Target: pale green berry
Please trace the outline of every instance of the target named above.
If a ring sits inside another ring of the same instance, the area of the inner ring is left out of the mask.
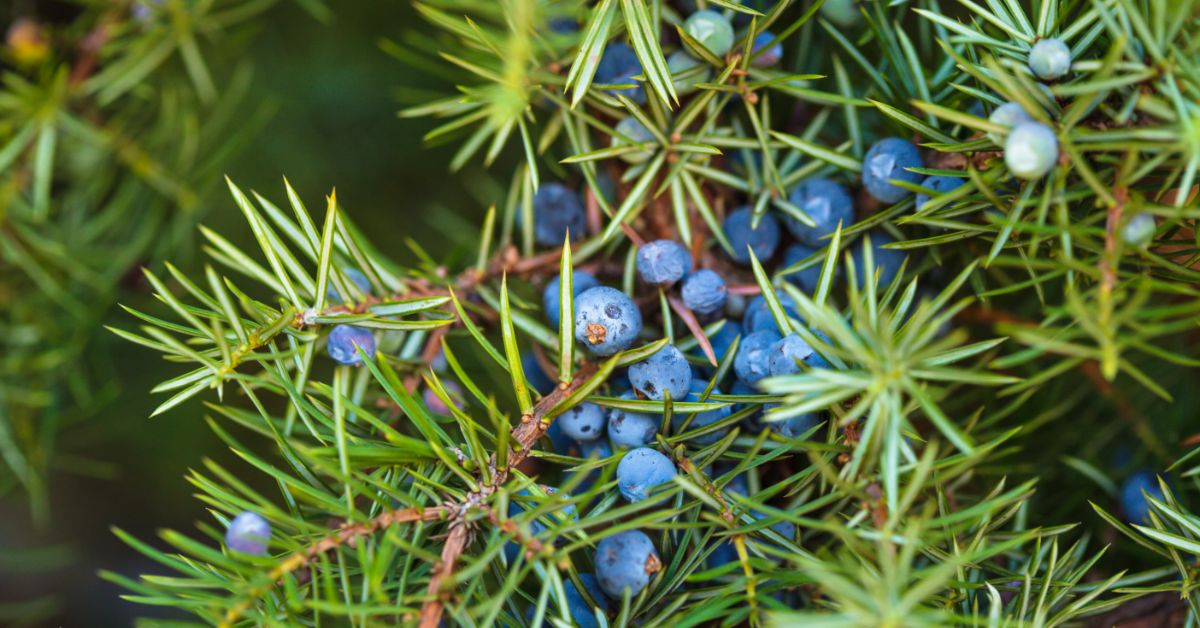
[[[1018,125],[1010,132],[1005,144],[1005,161],[1011,173],[1018,178],[1028,180],[1039,179],[1048,173],[1058,161],[1058,142],[1053,130],[1044,124],[1033,122],[1026,122]]]
[[[715,55],[719,57],[725,55],[733,45],[734,39],[734,33],[732,25],[729,20],[719,13],[709,10],[703,10],[692,14],[686,21],[684,27],[686,32],[693,38]]]

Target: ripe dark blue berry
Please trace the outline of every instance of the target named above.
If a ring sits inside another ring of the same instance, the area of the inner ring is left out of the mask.
[[[1149,519],[1150,505],[1146,495],[1162,501],[1164,496],[1155,473],[1148,469],[1139,469],[1131,474],[1121,486],[1120,495],[1121,507],[1127,521],[1141,525],[1148,525]]]
[[[1028,180],[1039,179],[1048,173],[1058,161],[1059,150],[1057,138],[1052,128],[1037,122],[1026,122],[1019,124],[1010,131],[1004,145],[1005,162],[1010,172],[1017,178]]]
[[[755,58],[751,65],[759,67],[767,67],[775,65],[782,59],[783,53],[783,48],[782,43],[778,42],[772,43],[777,38],[774,34],[768,31],[763,31],[758,33],[755,37],[753,45],[753,53],[756,54],[769,45],[769,47]]]
[[[771,420],[774,413],[769,410],[764,414],[764,423],[777,433],[786,438],[798,438],[820,423],[822,419],[820,413],[807,413],[778,420]]]
[[[888,244],[895,242],[893,238],[882,231],[870,233],[870,244],[874,265],[874,272],[878,274],[878,286],[881,290],[887,288],[898,274],[905,258],[905,251],[882,248]],[[860,289],[866,286],[866,266],[864,254],[866,243],[866,238],[862,238],[855,244],[852,254],[858,276]]]
[[[694,13],[685,21],[684,30],[694,39],[716,56],[721,57],[729,51],[734,42],[734,33],[732,25],[722,14],[711,10],[702,10]]]
[[[1042,80],[1053,80],[1063,77],[1070,71],[1072,60],[1071,51],[1065,43],[1056,38],[1047,38],[1040,40],[1033,45],[1028,56],[1028,65],[1035,75]]]
[[[736,355],[734,365],[735,372],[738,378],[747,384],[752,385],[769,375],[770,348],[775,343],[779,341],[781,337],[777,331],[769,330],[762,330],[753,332],[744,337]]]
[[[825,237],[835,232],[840,221],[843,229],[849,228],[855,221],[853,198],[843,186],[834,181],[824,178],[805,180],[793,188],[789,195],[789,201],[805,212],[817,225],[810,227],[791,215],[786,218],[788,229],[801,243],[813,247],[820,247],[829,243]]]
[[[270,524],[259,514],[249,511],[243,511],[237,515],[230,522],[226,531],[225,538],[226,544],[230,549],[247,554],[263,556],[267,554],[271,531]]]
[[[742,326],[736,321],[727,319],[720,329],[710,336],[708,338],[716,358],[721,361],[732,345],[735,340],[742,334]]]
[[[784,276],[786,280],[799,287],[805,292],[811,295],[818,286],[823,264],[815,264],[802,270],[791,273]],[[782,268],[788,268],[812,256],[817,250],[802,244],[793,244],[785,249],[783,255]],[[835,275],[840,274],[841,266],[837,265],[835,269]]]
[[[541,185],[533,199],[534,223],[534,238],[537,243],[544,246],[562,246],[568,230],[572,241],[580,239],[586,233],[585,211],[580,197],[575,191],[560,183],[550,182]]]
[[[540,536],[547,528],[547,524],[558,525],[579,521],[577,509],[574,504],[567,503],[548,512],[533,520],[529,524],[529,534],[535,537]],[[508,514],[510,519],[538,506],[533,499],[545,495],[542,499],[554,496],[559,491],[555,486],[539,485],[541,495],[530,488],[522,489],[515,494],[515,498],[509,503]],[[510,563],[515,560],[520,549],[519,545],[512,541],[507,541],[504,547],[504,551]]]
[[[631,87],[608,90],[611,95],[623,95],[640,104],[645,103],[645,92],[640,83],[632,78],[642,74],[642,67],[634,50],[625,43],[618,42],[609,44],[605,49],[600,62],[597,64],[593,82],[608,85],[635,85]]]
[[[584,441],[579,443],[579,449],[580,457],[585,458],[599,460],[610,458],[614,453],[608,439],[601,438],[590,441]]]
[[[546,372],[538,360],[536,355],[531,351],[523,351],[521,359],[521,366],[526,379],[527,384],[537,391],[544,395],[552,391],[556,384]]]
[[[604,410],[599,406],[593,403],[584,401],[565,412],[555,421],[561,423],[563,434],[575,440],[581,442],[595,440],[603,436],[606,422]]]
[[[685,430],[683,423],[687,422],[686,433],[703,428],[728,418],[733,412],[731,405],[698,413],[687,423],[688,414],[676,410],[672,418],[673,431],[678,434]],[[689,438],[689,442],[702,447],[713,444],[728,434],[732,426],[728,426],[717,430],[694,436]],[[691,385],[690,391],[686,398],[687,402],[702,402],[701,396],[707,387],[708,382],[694,378]],[[710,394],[717,395],[723,394],[721,390],[714,388]]]
[[[650,284],[667,286],[681,279],[690,271],[692,264],[692,257],[686,247],[675,241],[662,239],[647,243],[638,248],[636,260],[637,271],[642,280]]]
[[[746,309],[743,319],[743,328],[748,332],[754,332],[767,330],[779,333],[780,328],[764,296],[760,295],[753,299]],[[795,303],[787,294],[777,292],[776,296],[784,311],[790,318],[799,319]]]
[[[613,446],[624,449],[643,447],[652,443],[661,423],[661,417],[653,415],[615,408],[608,408],[607,413],[608,419],[607,430]],[[634,400],[638,398],[633,391],[628,391],[620,395],[621,399]]]
[[[692,369],[683,353],[672,345],[668,344],[644,360],[630,366],[628,370],[629,380],[635,390],[650,400],[662,401],[668,392],[672,399],[680,400],[687,394],[692,375]]]
[[[916,183],[924,176],[908,169],[922,167],[923,163],[919,150],[912,142],[896,137],[888,137],[872,145],[864,159],[862,176],[863,184],[872,197],[884,203],[896,203],[909,196],[912,192],[889,181],[894,180]]]
[[[777,219],[769,213],[763,215],[756,228],[752,228],[753,212],[751,206],[744,206],[731,213],[725,218],[722,227],[733,249],[732,257],[735,262],[746,265],[750,263],[750,254],[747,249],[752,249],[755,257],[763,263],[773,255],[780,241],[780,228]]]
[[[579,628],[599,628],[600,624],[593,608],[579,591],[574,582],[569,579],[565,579],[564,588],[567,604],[567,609],[572,619]],[[579,578],[589,596],[599,605],[602,611],[609,604],[609,600],[600,587],[597,578],[591,574],[581,573]]]
[[[329,355],[335,362],[345,365],[358,365],[363,361],[356,347],[360,347],[368,355],[374,355],[376,348],[376,343],[374,335],[369,329],[344,324],[335,326],[329,334],[326,347]]]
[[[646,447],[629,450],[621,459],[616,470],[616,477],[620,493],[629,501],[635,503],[646,499],[650,490],[654,487],[671,481],[676,475],[676,468],[670,459],[659,451]]]
[[[643,532],[636,530],[627,530],[605,538],[597,544],[595,558],[596,575],[602,590],[614,599],[621,599],[628,590],[631,597],[635,597],[649,584],[651,576],[661,570],[662,565],[651,539]]]
[[[769,350],[768,369],[770,376],[780,376],[802,372],[800,363],[808,361],[815,352],[812,347],[797,334],[792,333],[785,336],[771,346]]]
[[[343,275],[357,287],[362,294],[370,294],[372,287],[369,280],[361,270],[350,267],[342,270]],[[336,303],[341,303],[343,300],[340,294],[331,282],[326,289],[327,300]]]
[[[683,284],[681,292],[683,302],[686,307],[697,314],[704,316],[714,314],[723,308],[727,298],[727,289],[724,281],[718,273],[707,269],[701,269],[687,276]]]
[[[543,292],[543,309],[547,319],[555,329],[560,325],[560,311],[561,307],[560,282],[560,276],[556,275],[548,283]],[[597,279],[589,273],[577,270],[572,272],[572,292],[574,297],[578,297],[583,292],[589,289],[600,285]]]
[[[922,187],[927,188],[939,195],[947,193],[960,187],[966,183],[965,179],[958,177],[954,177],[942,175],[927,176],[920,184]],[[930,201],[932,197],[928,195],[919,193],[916,197],[916,207],[919,211]]]
[[[592,353],[602,356],[609,356],[630,347],[641,331],[642,317],[637,307],[629,297],[617,289],[605,286],[600,286],[584,291],[575,299],[575,335],[577,340],[585,345]]]

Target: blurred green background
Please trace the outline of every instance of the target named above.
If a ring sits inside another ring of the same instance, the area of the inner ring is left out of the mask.
[[[382,52],[382,39],[401,39],[415,18],[408,0],[335,2],[332,19],[323,24],[290,2],[281,3],[255,22],[248,61],[254,68],[254,100],[274,102],[278,110],[269,123],[225,170],[245,190],[253,189],[282,206],[286,203],[282,179],[286,175],[311,210],[322,211],[325,195],[336,186],[339,201],[375,241],[397,261],[415,263],[417,257],[404,243],[411,238],[427,250],[446,253],[454,230],[476,229],[488,199],[468,197],[459,185],[452,185],[446,168],[452,147],[424,148],[421,138],[434,124],[428,119],[408,120],[396,115],[404,100],[439,83]],[[120,601],[118,588],[97,578],[99,568],[129,575],[155,570],[109,531],[114,525],[149,540],[163,527],[193,533],[195,521],[208,517],[182,476],[207,457],[244,469],[207,428],[201,403],[189,403],[151,420],[148,415],[164,399],[150,396],[150,388],[176,372],[149,351],[102,331],[97,342],[117,368],[118,396],[99,416],[65,433],[58,450],[103,463],[86,474],[60,472],[51,477],[51,523],[47,529],[35,530],[20,492],[0,503],[0,531],[6,547],[51,547],[39,562],[55,567],[24,574],[21,565],[0,565],[0,604],[53,592],[59,601],[52,625],[128,626],[136,616],[155,614],[152,608]],[[206,200],[203,222],[241,246],[255,246],[236,207],[221,183]],[[152,313],[158,310],[144,286],[132,281],[121,295],[121,302]],[[192,247],[171,260],[186,270],[202,269],[199,234],[193,229]],[[113,307],[107,324],[127,328],[136,326],[131,318]],[[261,477],[248,474],[247,481],[261,485]],[[213,68],[218,78],[233,69]]]

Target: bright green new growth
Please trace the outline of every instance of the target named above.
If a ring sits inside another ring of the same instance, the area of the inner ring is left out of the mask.
[[[564,587],[590,571],[595,545],[617,533],[642,529],[662,560],[638,594],[614,601],[604,614],[611,624],[1060,625],[1096,616],[1157,590],[1184,597],[1194,621],[1199,526],[1180,499],[1194,490],[1192,458],[1153,427],[1148,409],[1186,405],[1199,355],[1194,201],[1199,44],[1193,2],[869,2],[860,27],[819,20],[816,3],[781,2],[768,10],[727,1],[700,3],[727,16],[749,15],[727,55],[705,50],[682,27],[687,17],[669,2],[426,1],[418,4],[453,76],[446,98],[403,113],[439,117],[432,140],[462,134],[455,168],[479,158],[508,186],[473,241],[475,266],[458,265],[450,277],[431,264],[406,269],[367,238],[331,194],[323,212],[310,213],[290,187],[285,204],[229,186],[257,248],[245,252],[212,233],[214,265],[203,278],[174,277],[178,290],[149,274],[165,308],[137,315],[145,324],[138,332],[118,332],[164,356],[180,371],[155,390],[168,395],[159,412],[197,396],[209,400],[213,428],[247,464],[228,469],[210,462],[188,476],[219,522],[245,509],[271,522],[273,553],[258,561],[221,551],[218,531],[209,523],[201,541],[175,532],[163,534],[174,555],[123,536],[172,576],[133,580],[106,573],[142,602],[183,608],[206,623],[522,623],[570,616]],[[965,175],[967,183],[916,210],[913,199],[858,207],[858,222],[842,225],[808,257],[785,269],[753,257],[736,276],[742,293],[760,291],[779,330],[792,330],[833,366],[763,379],[760,394],[689,396],[686,402],[621,398],[607,386],[617,369],[644,359],[670,342],[720,379],[732,369],[735,349],[720,362],[704,357],[708,330],[668,297],[634,283],[635,240],[673,237],[717,261],[731,253],[721,218],[747,204],[760,221],[769,212],[813,223],[786,193],[803,180],[821,176],[858,184],[865,149],[884,136],[911,138],[925,154],[919,175]],[[625,503],[614,488],[614,460],[552,451],[540,437],[555,418],[584,400],[664,418],[654,445],[680,471],[671,482],[638,503]],[[602,267],[627,293],[659,298],[644,308],[646,333],[612,357],[592,357],[574,345],[572,268]],[[1054,127],[1063,158],[1029,180],[1017,179],[987,134],[1013,135],[996,122],[969,112],[974,101],[1019,103],[1037,124]],[[576,182],[585,192],[598,225],[570,249],[537,250],[530,225],[531,198],[546,181]],[[1108,461],[1119,442],[1137,443],[1137,460],[1188,478],[1152,505],[1149,525],[1130,527],[1108,512],[1120,467]],[[598,52],[611,40],[629,40],[644,67],[645,107],[589,86]],[[328,330],[339,323],[376,329],[382,340],[360,367],[331,366],[321,352]],[[1071,73],[1047,88],[1034,83],[1026,59],[1031,45],[1051,32],[1074,51]],[[665,61],[663,31],[713,69],[691,95],[678,94]],[[826,422],[795,439],[744,425],[768,403],[776,420],[822,411]],[[343,295],[348,267],[370,278],[374,296],[355,309],[326,302],[331,281]],[[770,69],[750,65],[748,42],[768,26],[784,46],[784,61]],[[553,391],[536,391],[522,353],[534,346],[559,370]],[[538,295],[547,278],[561,276],[559,329],[548,328],[537,310]],[[908,259],[898,280],[879,283],[871,238]],[[1161,220],[1146,247],[1121,246],[1130,213]],[[575,37],[542,38],[551,5],[582,20]],[[727,434],[708,445],[676,418],[731,407],[704,435]],[[819,266],[817,288],[808,295],[783,279],[784,274]],[[1090,532],[1115,528],[1131,539],[1109,557]],[[430,387],[451,409],[452,417],[434,417],[414,393]],[[556,477],[559,491],[534,491],[511,516],[509,504],[521,490]],[[737,559],[710,569],[707,556],[732,543]],[[272,491],[258,493],[240,478],[264,473]],[[462,383],[467,403],[453,404],[443,380]],[[409,44],[393,44],[409,58],[436,54]],[[449,372],[430,369],[430,357],[444,350]],[[779,298],[790,296],[799,320],[790,318]],[[578,521],[546,516],[574,507]],[[775,526],[790,522],[799,531],[784,538]],[[1092,494],[1097,516],[1076,496]]]

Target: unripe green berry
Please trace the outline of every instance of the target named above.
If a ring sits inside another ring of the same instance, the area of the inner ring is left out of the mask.
[[[1010,132],[1005,144],[1005,161],[1010,171],[1015,177],[1027,180],[1039,179],[1048,173],[1056,164],[1058,157],[1058,142],[1053,130],[1044,124],[1033,122],[1025,122],[1017,126]]]
[[[734,39],[734,32],[731,23],[722,14],[709,10],[703,10],[692,14],[686,21],[684,27],[688,34],[715,55],[719,57],[725,55],[733,45]]]
[[[1066,75],[1070,70],[1072,60],[1070,50],[1064,42],[1055,38],[1045,38],[1035,43],[1028,54],[1028,64],[1033,73],[1042,80],[1054,80]]]
[[[1149,214],[1138,214],[1129,220],[1122,229],[1121,234],[1125,243],[1139,248],[1144,247],[1153,239],[1157,228],[1156,222],[1153,216]]]

